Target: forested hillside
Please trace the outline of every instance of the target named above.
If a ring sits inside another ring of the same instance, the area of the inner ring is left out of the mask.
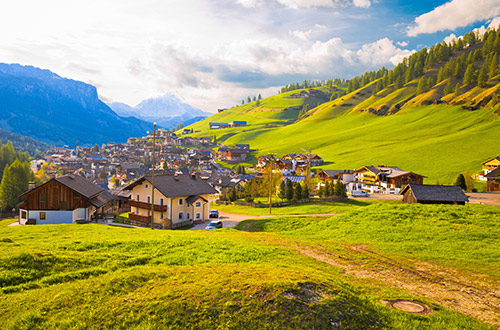
[[[457,174],[470,169],[473,173],[479,171],[481,162],[500,153],[497,141],[500,121],[499,68],[500,30],[488,30],[483,36],[476,31],[468,33],[463,37],[448,43],[443,42],[428,49],[424,48],[408,57],[391,70],[384,68],[355,77],[348,81],[337,79],[329,81],[319,88],[316,81],[313,89],[319,89],[328,94],[328,101],[319,102],[309,97],[298,99],[288,97],[303,91],[291,88],[304,87],[296,83],[286,86],[275,96],[233,108],[210,117],[191,126],[199,132],[195,135],[216,135],[219,142],[228,144],[249,143],[261,154],[275,152],[279,154],[301,152],[303,148],[318,154],[325,159],[324,169],[351,169],[359,166],[384,164],[396,166],[425,175],[427,183],[450,183]],[[209,130],[208,122],[247,120],[248,127]],[[299,109],[294,117],[286,115],[292,103]],[[311,106],[305,113],[299,114],[306,104]]]

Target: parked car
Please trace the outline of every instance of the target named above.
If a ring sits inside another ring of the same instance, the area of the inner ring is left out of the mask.
[[[214,221],[212,221],[207,225],[205,229],[215,229],[222,228],[223,226],[222,221],[218,220]]]
[[[219,218],[219,215],[218,210],[210,210],[209,213],[209,218]]]
[[[368,197],[371,195],[367,192],[362,190],[353,190],[351,194],[353,198],[354,197]]]

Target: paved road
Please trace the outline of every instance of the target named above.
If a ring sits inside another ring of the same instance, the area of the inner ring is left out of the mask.
[[[252,219],[266,218],[273,217],[300,217],[304,216],[313,217],[323,217],[334,216],[338,214],[314,214],[292,215],[255,215],[235,214],[223,212],[219,211],[220,217],[219,219],[223,222],[223,228],[234,228],[241,222],[245,220]],[[205,229],[209,222],[208,220],[204,223],[196,225],[189,230],[198,230]]]

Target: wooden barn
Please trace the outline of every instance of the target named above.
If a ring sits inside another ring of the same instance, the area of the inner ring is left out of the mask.
[[[112,210],[112,204],[113,196],[103,188],[78,175],[67,175],[54,178],[45,183],[26,192],[18,197],[23,200],[19,205],[20,217],[20,224],[55,224],[72,223],[79,219],[86,220],[90,220],[96,216],[96,213],[102,213],[108,207]]]
[[[424,185],[408,184],[400,192],[403,196],[403,203],[439,204],[455,204],[464,205],[468,202],[468,198],[459,186]]]

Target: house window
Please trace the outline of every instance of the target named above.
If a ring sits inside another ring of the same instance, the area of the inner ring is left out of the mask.
[[[23,210],[22,212],[21,210],[21,217],[22,219],[26,219],[27,217],[27,212]]]
[[[163,220],[163,212],[161,212],[160,215],[160,220]]]
[[[136,201],[140,201],[140,196],[138,193],[136,196]]]
[[[198,208],[201,207],[201,202],[197,201],[199,202],[196,202],[195,206]]]
[[[160,205],[163,206],[164,204],[164,199],[162,198],[160,198]]]
[[[45,201],[46,203],[47,197],[46,193],[41,193],[40,196],[40,202],[44,203]]]
[[[135,208],[135,214],[139,214],[139,209],[137,208]]]
[[[46,220],[46,212],[40,212],[39,217],[40,220]]]
[[[147,203],[151,203],[151,196],[147,196]]]
[[[149,187],[148,184],[145,184],[145,188],[147,189]]]
[[[182,206],[183,204],[183,199],[181,199],[183,198],[179,199],[179,206]]]
[[[67,203],[65,201],[61,201],[63,202],[60,202],[60,210],[66,210],[67,208]]]
[[[178,215],[178,220],[183,220],[184,216],[183,218],[183,212],[179,212]]]
[[[186,220],[190,220],[190,213],[186,213]]]
[[[197,212],[195,216],[196,217],[196,221],[197,220],[201,219],[201,213]]]

